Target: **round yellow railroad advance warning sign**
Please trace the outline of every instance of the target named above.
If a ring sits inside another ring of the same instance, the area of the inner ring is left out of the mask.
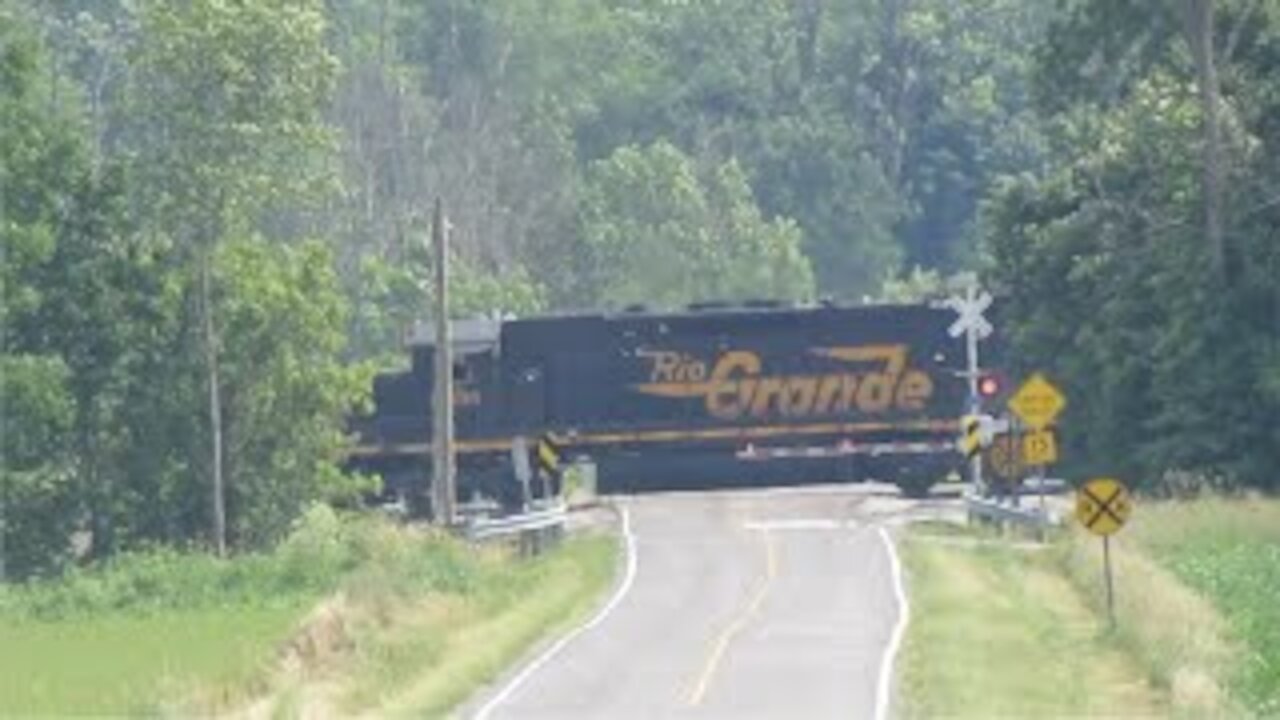
[[[1111,478],[1097,478],[1087,482],[1076,491],[1076,517],[1083,526],[1094,534],[1101,536],[1111,535],[1123,527],[1132,512],[1132,500],[1127,488],[1118,480]]]
[[[987,466],[994,476],[1006,482],[1015,482],[1020,480],[1025,468],[1020,447],[1012,433],[1002,433],[995,436],[990,446],[986,449],[985,456]]]

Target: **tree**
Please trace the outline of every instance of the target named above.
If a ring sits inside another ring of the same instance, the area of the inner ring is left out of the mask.
[[[1082,100],[1106,104],[1121,102],[1141,79],[1154,69],[1187,77],[1197,88],[1201,126],[1198,141],[1201,157],[1201,215],[1205,242],[1210,252],[1211,280],[1220,284],[1231,283],[1235,262],[1223,219],[1232,161],[1224,144],[1224,103],[1220,88],[1219,65],[1240,50],[1248,28],[1267,27],[1268,3],[1249,0],[1187,0],[1155,6],[1131,0],[1120,2],[1079,2],[1055,21],[1040,59],[1040,100],[1045,107],[1059,110],[1065,102]]]
[[[144,3],[141,12],[141,37],[134,59],[130,106],[137,118],[136,171],[144,189],[143,197],[154,212],[150,229],[174,240],[189,268],[201,331],[200,341],[206,373],[213,541],[220,555],[226,551],[223,421],[223,390],[219,371],[220,337],[215,310],[214,258],[221,240],[267,218],[295,215],[320,198],[328,179],[326,152],[330,140],[320,114],[330,92],[336,62],[325,46],[323,4],[317,0],[274,0],[246,4],[196,0],[178,5],[159,1]]]
[[[321,240],[290,245],[274,244],[251,238],[226,238],[214,258],[212,278],[217,289],[214,308],[222,321],[221,367],[225,381],[223,414],[228,452],[230,536],[239,546],[262,546],[279,539],[308,504],[317,500],[352,501],[368,487],[342,474],[338,467],[345,442],[341,418],[367,396],[373,379],[366,365],[343,365],[339,360],[346,343],[346,300],[341,292],[330,251]]]
[[[580,217],[579,290],[588,303],[615,306],[646,304],[675,308],[692,301],[757,298],[765,294],[779,299],[806,299],[813,295],[812,271],[800,250],[801,234],[794,223],[784,220],[766,221],[753,203],[743,170],[733,161],[699,174],[693,161],[673,146],[662,142],[646,148],[627,147],[592,165],[587,176]]]
[[[1155,487],[1172,471],[1191,472],[1217,485],[1274,486],[1275,429],[1280,403],[1273,384],[1275,349],[1280,343],[1280,286],[1275,231],[1274,164],[1261,160],[1274,152],[1280,137],[1265,119],[1276,113],[1276,84],[1264,68],[1274,67],[1279,24],[1251,3],[1220,3],[1224,22],[1212,39],[1187,37],[1166,7],[1153,15],[1127,3],[1080,3],[1067,10],[1048,43],[1066,55],[1041,57],[1040,82],[1056,82],[1054,102],[1045,104],[1051,135],[1057,139],[1051,170],[1003,182],[984,212],[992,267],[987,278],[1008,295],[1013,341],[1025,366],[1050,369],[1066,381],[1072,401],[1067,420],[1079,472],[1120,471]],[[1188,56],[1192,40],[1216,48],[1225,91],[1206,105],[1204,67]],[[1071,58],[1096,57],[1115,75],[1102,94]],[[1206,220],[1217,202],[1230,283],[1224,284],[1217,258],[1222,250]],[[1207,166],[1217,163],[1234,190],[1212,202]],[[1216,151],[1208,127],[1219,123]]]
[[[96,398],[100,394],[89,386],[90,363],[79,362],[100,342],[109,343],[119,330],[109,323],[82,337],[68,337],[54,320],[69,300],[67,293],[85,290],[54,276],[68,269],[64,250],[84,226],[103,221],[114,190],[93,177],[82,137],[63,107],[49,108],[45,57],[27,19],[0,8],[0,190],[0,338],[0,578],[56,570],[70,555],[69,533],[79,521],[86,488],[74,481],[84,417],[76,400],[86,393]],[[100,308],[89,305],[82,312],[91,313]]]

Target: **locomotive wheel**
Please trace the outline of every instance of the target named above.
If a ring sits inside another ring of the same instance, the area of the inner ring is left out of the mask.
[[[905,497],[913,499],[921,499],[929,497],[930,489],[935,483],[932,475],[918,471],[904,471],[899,477],[895,483]]]

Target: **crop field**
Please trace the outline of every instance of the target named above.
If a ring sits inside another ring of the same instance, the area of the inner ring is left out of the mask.
[[[1209,600],[1225,621],[1229,638],[1237,647],[1226,681],[1232,695],[1251,711],[1265,718],[1280,715],[1280,500],[1216,500],[1151,504],[1135,515],[1132,541],[1189,587]]]
[[[10,717],[35,716],[46,717],[88,713],[113,716],[157,714],[171,701],[211,687],[234,688],[249,685],[293,627],[301,613],[298,607],[270,608],[210,608],[190,611],[172,610],[141,616],[116,613],[91,617],[0,623],[0,715]]]

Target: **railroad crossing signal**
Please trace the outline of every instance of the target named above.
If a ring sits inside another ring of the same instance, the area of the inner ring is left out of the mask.
[[[970,413],[980,410],[978,342],[993,333],[993,327],[983,314],[992,303],[992,295],[971,285],[963,297],[953,296],[942,303],[956,312],[959,316],[948,329],[949,336],[957,338],[964,335],[966,348],[966,371],[969,393],[968,401]],[[982,477],[982,459],[980,453],[962,437],[960,450],[969,458],[972,473],[971,477],[976,487],[982,488],[985,484]]]
[[[1076,502],[1076,516],[1080,523],[1093,534],[1105,537],[1115,533],[1124,526],[1132,511],[1132,504],[1128,490],[1120,481],[1110,478],[1097,478],[1087,482],[1077,491]]]
[[[1035,430],[1043,430],[1051,424],[1066,406],[1066,399],[1060,390],[1039,373],[1035,373],[1020,387],[1008,401],[1008,406],[1024,424]]]
[[[992,297],[986,290],[975,294],[971,292],[965,297],[951,297],[944,301],[945,305],[955,311],[959,316],[949,327],[948,332],[951,337],[959,337],[971,331],[981,339],[988,337],[993,331],[993,327],[983,314],[992,304]]]
[[[1058,453],[1055,436],[1051,430],[1036,430],[1024,435],[1022,442],[1022,453],[1025,463],[1029,465],[1046,465],[1054,463],[1058,460]]]

